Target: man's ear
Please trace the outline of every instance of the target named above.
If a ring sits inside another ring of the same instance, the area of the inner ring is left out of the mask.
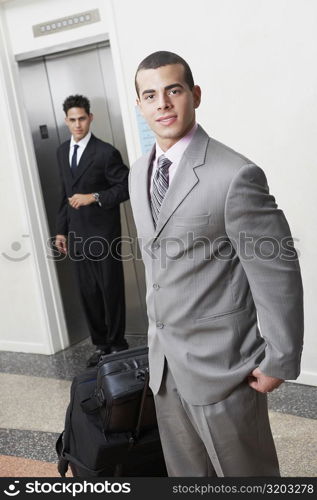
[[[90,122],[92,122],[94,118],[94,116],[91,112],[89,116],[90,118]]]
[[[196,109],[199,107],[201,100],[201,90],[200,86],[196,85],[195,84],[192,90],[192,91],[194,103],[195,110]]]
[[[138,98],[136,98],[136,103],[138,110],[142,116],[143,116],[143,115],[140,99]]]

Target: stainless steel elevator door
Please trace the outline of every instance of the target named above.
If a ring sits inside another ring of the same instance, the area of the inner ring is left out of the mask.
[[[90,99],[92,112],[94,116],[91,129],[96,136],[112,144],[121,152],[123,159],[127,164],[127,154],[111,56],[110,48],[104,44],[95,44],[86,47],[30,60],[20,62],[19,67],[26,108],[31,128],[43,198],[51,237],[55,237],[55,222],[59,199],[60,183],[56,158],[56,150],[59,145],[70,137],[69,132],[65,124],[62,103],[69,94],[84,94]],[[127,312],[126,335],[145,336],[147,328],[147,322],[145,304],[145,289],[143,263],[129,258],[124,260],[124,266]],[[88,336],[88,330],[81,306],[75,279],[68,259],[57,260],[56,265],[70,342],[72,344]],[[122,233],[124,237],[135,239],[136,235],[129,201],[121,206]],[[136,247],[126,241],[123,246],[123,255],[130,256]]]

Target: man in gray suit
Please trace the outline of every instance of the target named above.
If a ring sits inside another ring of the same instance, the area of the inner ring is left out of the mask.
[[[142,61],[136,73],[137,102],[141,112],[156,135],[156,143],[151,153],[142,157],[133,165],[130,175],[130,197],[146,272],[149,327],[148,337],[151,388],[154,394],[161,438],[169,476],[279,476],[279,467],[268,418],[266,393],[273,391],[286,379],[294,379],[299,375],[303,335],[302,287],[299,264],[287,221],[270,193],[264,172],[251,161],[210,137],[195,121],[195,109],[200,105],[201,91],[194,83],[190,67],[181,57],[169,52],[155,52]]]

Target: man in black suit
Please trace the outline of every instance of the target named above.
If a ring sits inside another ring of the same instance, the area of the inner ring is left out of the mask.
[[[72,135],[71,139],[61,144],[57,151],[57,157],[60,171],[62,191],[57,218],[57,232],[55,244],[59,251],[69,255],[74,264],[79,286],[81,297],[93,343],[96,347],[96,351],[87,362],[87,366],[93,366],[97,364],[101,355],[129,348],[124,338],[125,324],[125,306],[123,268],[120,253],[121,226],[120,221],[120,203],[128,199],[128,169],[123,163],[120,153],[111,145],[95,137],[90,131],[90,125],[93,119],[88,98],[80,95],[71,95],[64,102],[65,121]]]

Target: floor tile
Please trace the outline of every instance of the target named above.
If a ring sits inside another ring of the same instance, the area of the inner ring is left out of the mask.
[[[56,463],[58,458],[55,449],[55,444],[59,435],[58,433],[54,433],[35,431],[30,431],[14,429],[0,429],[0,454],[7,455],[11,455],[36,460],[40,460],[48,462]]]
[[[281,473],[282,476],[302,477],[317,477],[317,420],[311,419],[275,412],[270,412],[270,421],[280,463]]]
[[[60,477],[58,473],[56,464],[22,458],[18,457],[6,456],[1,455],[0,458],[0,477]]]
[[[0,428],[5,428],[31,430],[54,432],[62,432],[64,425],[65,414],[70,398],[70,382],[66,380],[58,380],[49,378],[33,377],[29,376],[0,373]]]
[[[275,411],[286,413],[299,416],[313,419],[317,419],[317,387],[293,383],[284,383],[276,390],[268,394],[269,408]]]

